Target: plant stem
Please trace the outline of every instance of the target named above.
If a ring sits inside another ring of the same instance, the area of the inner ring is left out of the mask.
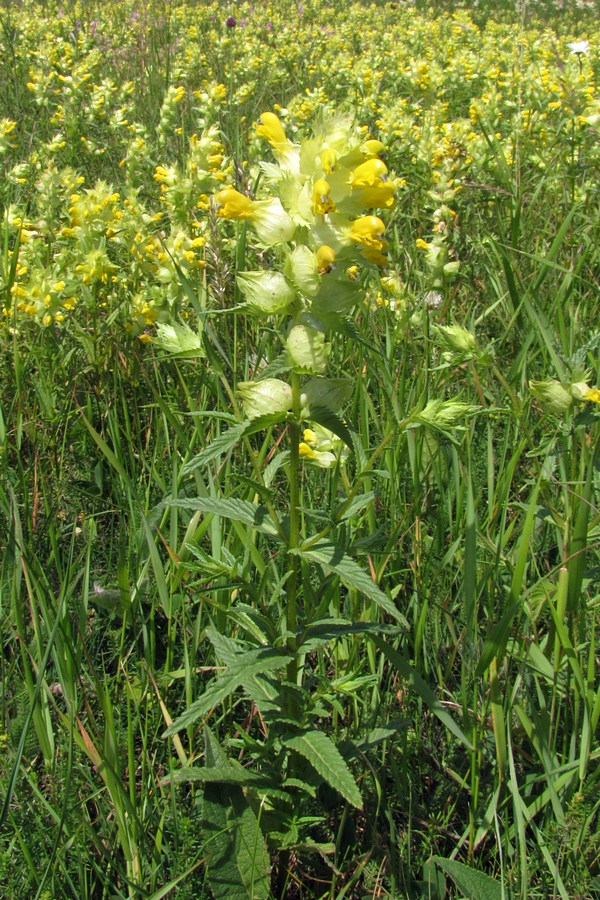
[[[298,625],[298,616],[297,597],[299,582],[300,559],[292,551],[298,548],[300,540],[299,506],[300,502],[300,473],[299,450],[301,427],[300,376],[293,372],[291,376],[292,396],[292,420],[289,425],[290,449],[289,477],[290,485],[289,499],[290,503],[289,512],[288,561],[289,575],[286,585],[286,623],[288,635],[288,647],[294,658],[289,664],[287,673],[288,679],[293,684],[297,682],[298,669],[296,632]]]

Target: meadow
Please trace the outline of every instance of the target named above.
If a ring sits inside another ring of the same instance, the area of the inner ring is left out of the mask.
[[[589,898],[600,897],[600,654],[594,638],[600,626],[600,327],[600,9],[592,0],[456,3],[136,0],[6,3],[0,9],[0,628],[0,898],[180,898],[184,900]]]

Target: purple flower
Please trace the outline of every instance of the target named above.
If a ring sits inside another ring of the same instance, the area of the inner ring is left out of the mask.
[[[235,17],[233,16],[229,16],[226,20],[225,25],[229,28],[235,28],[237,23]]]

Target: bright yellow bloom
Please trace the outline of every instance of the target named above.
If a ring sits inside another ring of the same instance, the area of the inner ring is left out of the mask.
[[[396,189],[393,181],[382,181],[377,185],[363,188],[355,192],[353,196],[360,202],[363,208],[372,208],[389,209],[394,206]]]
[[[329,272],[335,267],[336,255],[333,249],[326,245],[322,245],[317,251],[316,256],[317,270],[321,275]]]
[[[258,136],[263,137],[272,145],[287,142],[285,131],[277,115],[270,112],[264,112],[260,117],[256,126],[256,132]]]
[[[301,442],[299,445],[299,453],[301,457],[311,459],[313,460],[317,458],[317,455],[313,449],[305,442]]]
[[[270,246],[290,240],[295,230],[295,224],[283,207],[279,198],[261,201],[253,201],[233,188],[229,187],[217,193],[215,199],[219,215],[224,218],[251,221],[259,238],[265,246]]]
[[[364,216],[355,220],[352,224],[350,232],[350,239],[362,247],[362,253],[365,258],[376,265],[384,265],[387,261],[383,251],[387,248],[387,242],[383,237],[385,230],[385,226],[382,220],[376,216]]]
[[[350,183],[354,189],[377,186],[384,182],[388,172],[387,166],[380,158],[371,158],[355,168],[350,177]]]
[[[320,214],[325,215],[336,210],[335,203],[331,200],[330,195],[331,187],[325,179],[318,179],[314,184],[312,196],[312,208],[315,215]]]
[[[217,192],[215,199],[219,216],[228,219],[248,219],[252,217],[253,207],[253,201],[233,188],[229,187]]]
[[[596,403],[600,403],[600,390],[596,388],[590,388],[585,392],[584,399],[588,401]]]

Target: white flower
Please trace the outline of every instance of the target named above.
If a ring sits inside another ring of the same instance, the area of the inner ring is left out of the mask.
[[[571,42],[567,44],[568,48],[572,54],[579,56],[580,55],[589,53],[590,45],[588,40],[580,40],[582,41]]]

